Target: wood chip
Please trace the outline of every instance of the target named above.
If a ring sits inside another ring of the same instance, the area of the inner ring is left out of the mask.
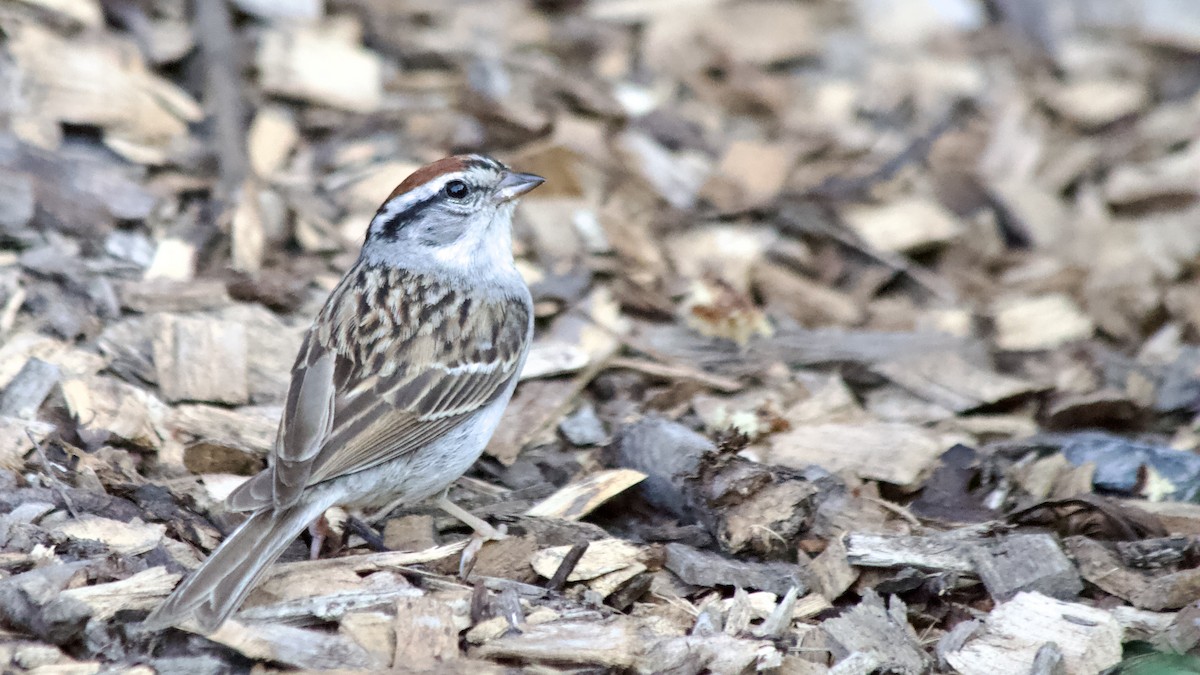
[[[999,675],[1029,671],[1041,646],[1049,642],[1057,644],[1063,653],[1064,670],[1067,675],[1086,675],[1100,672],[1121,660],[1121,628],[1108,612],[1081,604],[1058,601],[1036,593],[1020,593],[1013,599],[996,607],[987,617],[982,634],[970,640],[960,649],[946,654],[947,662],[964,675]]]
[[[1106,592],[1126,600],[1138,608],[1155,611],[1181,608],[1193,600],[1200,586],[1200,570],[1186,569],[1175,572],[1150,571],[1133,569],[1126,566],[1117,555],[1098,542],[1081,537],[1069,537],[1066,542],[1068,550],[1079,566],[1079,570],[1083,578]]]
[[[874,365],[873,370],[920,397],[960,413],[981,407],[1000,403],[1038,391],[1039,387],[1033,383],[985,369],[968,362],[957,354],[925,355]]]
[[[1121,81],[1110,79],[1082,79],[1067,84],[1048,93],[1046,99],[1048,104],[1061,114],[1070,119],[1086,130],[1098,129],[1137,112],[1146,105],[1149,95],[1144,83],[1133,80]]]
[[[228,620],[214,633],[206,635],[207,639],[230,648],[251,659],[279,662],[300,668],[321,669],[345,669],[354,670],[383,668],[389,665],[374,662],[369,653],[349,637],[277,624],[243,624],[236,620]]]
[[[98,516],[86,516],[78,519],[72,519],[57,526],[54,530],[64,536],[79,540],[89,540],[101,542],[112,552],[127,555],[135,555],[144,553],[154,548],[162,541],[166,531],[166,525],[154,523],[144,523],[136,519],[128,523]]]
[[[851,566],[847,548],[843,537],[838,536],[831,539],[825,549],[810,563],[816,589],[827,602],[831,602],[841,596],[858,578],[858,571]]]
[[[347,614],[338,622],[338,634],[349,638],[370,654],[372,662],[379,664],[391,664],[395,662],[397,633],[393,626],[395,618],[383,612],[373,611],[360,611]]]
[[[198,404],[184,404],[173,407],[165,425],[172,432],[175,439],[185,444],[184,462],[193,473],[246,473],[246,467],[261,467],[262,462],[273,447],[282,409],[277,406],[246,406],[234,409]],[[242,466],[244,470],[233,470],[232,465]]]
[[[722,212],[737,212],[768,205],[776,198],[783,186],[797,157],[796,150],[783,145],[736,141],[729,146],[713,174],[701,188],[700,195]]]
[[[119,286],[119,295],[123,306],[132,311],[145,313],[164,312],[191,312],[224,307],[232,302],[227,292],[225,282],[214,279],[191,280],[183,282],[160,278],[127,282]]]
[[[247,150],[251,167],[259,178],[267,178],[281,170],[299,139],[299,133],[293,116],[287,108],[277,105],[268,105],[258,109],[248,131]]]
[[[801,426],[771,436],[766,461],[799,469],[811,465],[818,465],[830,471],[848,471],[865,478],[883,481],[901,486],[913,486],[933,467],[939,454],[953,444],[929,431],[911,425],[867,422],[860,424],[825,424]],[[889,456],[890,462],[879,462],[881,456]]]
[[[992,309],[996,331],[996,345],[1003,349],[1016,351],[1049,349],[1091,336],[1095,328],[1091,319],[1083,313],[1075,302],[1063,294],[1050,294],[1036,297],[1023,297],[1003,299],[994,304]]]
[[[382,61],[377,53],[364,49],[332,31],[323,31],[310,25],[268,29],[261,37],[256,55],[261,87],[269,93],[308,100],[319,104],[361,113],[369,113],[378,109],[382,102]]]
[[[89,34],[79,39],[64,40],[31,22],[18,26],[5,26],[10,35],[8,49],[29,79],[26,85],[37,104],[37,113],[52,121],[99,126],[104,130],[105,144],[131,161],[155,164],[166,162],[169,144],[187,135],[187,123],[200,121],[203,116],[200,106],[183,90],[156,75],[142,63],[139,52],[123,41],[101,33]]]
[[[961,234],[963,228],[957,218],[935,202],[925,199],[912,198],[901,200],[878,206],[857,206],[844,211],[843,216],[847,224],[874,250],[897,253],[918,253],[946,243]]]
[[[310,574],[324,570],[345,569],[358,573],[401,568],[406,566],[437,561],[459,553],[467,546],[466,540],[454,543],[414,552],[387,552],[311,561],[303,561],[278,564],[270,568],[262,583],[291,574]]]
[[[872,567],[889,567],[910,566],[933,571],[950,571],[969,574],[974,572],[974,564],[970,558],[971,542],[955,538],[884,535],[854,533],[846,536],[846,548],[848,560],[854,565]]]
[[[567,579],[568,582],[590,580],[611,572],[624,569],[638,562],[643,550],[635,545],[620,539],[607,539],[589,542],[587,549]],[[541,550],[534,555],[530,563],[537,573],[547,579],[552,578],[571,548],[570,546],[560,546]]]
[[[14,417],[20,419],[34,419],[39,409],[61,377],[61,371],[56,365],[36,358],[30,358],[0,395],[0,416]]]
[[[191,401],[212,402],[236,405],[246,403],[249,399],[247,379],[247,333],[244,326],[236,322],[194,318],[172,315],[161,315],[154,341],[154,359],[160,390],[169,402]]]
[[[920,647],[915,634],[907,621],[904,603],[893,595],[887,609],[875,591],[868,591],[861,602],[840,616],[820,622],[821,627],[832,642],[834,659],[839,661],[857,652],[873,652],[881,657],[882,665],[895,672],[915,675],[925,672],[928,666],[928,658]]]
[[[146,391],[113,378],[102,376],[94,376],[89,378],[67,379],[62,384],[63,395],[70,413],[85,428],[99,432],[106,432],[141,447],[158,448],[162,442],[161,423],[166,413],[165,406]]]
[[[165,567],[158,566],[142,571],[124,580],[68,589],[62,592],[63,596],[79,600],[91,607],[93,620],[107,620],[121,610],[147,610],[155,608],[177,584],[182,575],[168,572]]]
[[[589,514],[605,502],[644,480],[647,475],[630,469],[614,469],[599,472],[577,481],[569,483],[528,510],[525,515],[539,517],[578,520]]]
[[[1046,534],[1008,535],[996,541],[974,548],[971,555],[976,571],[995,600],[1004,601],[1023,591],[1037,592],[1047,596],[1065,599],[1074,598],[1083,590],[1083,583],[1075,566],[1066,556],[1053,536]]]

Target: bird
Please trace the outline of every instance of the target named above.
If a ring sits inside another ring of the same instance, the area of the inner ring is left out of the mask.
[[[304,528],[334,505],[368,510],[397,502],[414,503],[442,492],[438,505],[487,536],[496,530],[446,499],[445,490],[476,461],[496,429],[516,385],[532,339],[534,313],[530,292],[518,271],[512,253],[512,218],[517,199],[545,182],[539,175],[516,172],[489,156],[472,154],[449,156],[417,169],[395,188],[371,219],[358,257],[333,290],[304,337],[296,359],[268,467],[239,486],[226,500],[226,509],[250,514],[143,622],[144,629],[161,629],[190,621],[204,633],[212,633],[235,611],[273,563]]]

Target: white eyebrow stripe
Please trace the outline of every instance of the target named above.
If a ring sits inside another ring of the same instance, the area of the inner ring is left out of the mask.
[[[433,197],[451,180],[463,178],[467,172],[457,171],[440,175],[415,188],[396,196],[384,203],[370,223],[370,229],[373,231],[382,226],[413,206]]]

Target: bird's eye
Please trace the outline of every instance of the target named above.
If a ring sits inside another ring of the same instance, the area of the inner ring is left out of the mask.
[[[444,189],[447,196],[453,199],[460,200],[465,198],[469,194],[469,189],[466,183],[460,180],[452,180],[447,183]]]

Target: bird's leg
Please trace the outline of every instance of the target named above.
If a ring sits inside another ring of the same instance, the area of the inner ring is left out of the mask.
[[[323,513],[319,518],[311,523],[308,528],[311,536],[310,553],[310,560],[315,560],[319,558],[325,541],[329,535],[333,533],[329,523]]]
[[[451,516],[471,527],[478,536],[484,540],[498,540],[505,539],[508,535],[503,531],[493,526],[450,501],[448,497],[448,487],[438,499],[436,503],[438,507]]]

